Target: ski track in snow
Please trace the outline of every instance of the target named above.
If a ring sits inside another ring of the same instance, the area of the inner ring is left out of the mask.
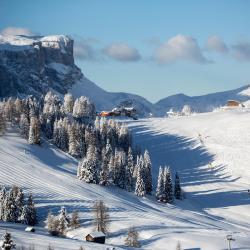
[[[249,187],[250,176],[248,163],[250,159],[250,132],[248,136],[248,126],[250,119],[250,113],[245,113],[234,111],[201,114],[187,117],[170,118],[156,118],[127,122],[133,133],[135,142],[148,149],[152,157],[154,182],[156,180],[159,165],[170,165],[173,171],[179,171],[187,198],[172,205],[157,203],[153,197],[139,198],[132,193],[113,187],[104,187],[79,181],[76,177],[77,163],[74,159],[47,142],[43,142],[42,146],[28,145],[13,129],[9,129],[6,135],[0,138],[0,184],[11,185],[16,184],[21,186],[26,193],[32,191],[37,205],[40,224],[36,233],[32,234],[25,233],[23,225],[0,222],[0,234],[6,228],[13,233],[14,239],[17,243],[29,245],[35,243],[43,250],[50,243],[57,249],[78,249],[81,244],[87,249],[93,249],[93,244],[83,241],[85,235],[92,231],[91,220],[93,216],[91,210],[94,200],[103,199],[109,208],[112,221],[110,227],[110,236],[106,243],[123,247],[124,240],[128,227],[133,225],[138,228],[143,249],[175,249],[179,240],[183,249],[199,248],[203,250],[219,250],[226,249],[227,244],[225,236],[232,232],[236,240],[232,245],[238,249],[249,249],[250,237],[250,197],[246,191]],[[62,239],[49,236],[43,227],[48,211],[56,212],[64,205],[69,213],[76,209],[80,212],[82,228],[68,232],[68,236],[75,239]],[[95,249],[105,249],[108,247],[94,244]],[[198,134],[202,136],[203,142],[199,141]]]

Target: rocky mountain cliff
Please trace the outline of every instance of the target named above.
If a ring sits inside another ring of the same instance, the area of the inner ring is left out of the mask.
[[[60,93],[66,93],[69,88],[78,80],[83,76],[79,68],[74,64],[73,51],[73,40],[66,36],[31,37],[23,36],[0,36],[0,97],[13,96],[20,96],[29,94],[36,95],[40,95],[45,92],[50,88]]]

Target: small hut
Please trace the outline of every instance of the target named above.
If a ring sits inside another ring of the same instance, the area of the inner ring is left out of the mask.
[[[35,232],[35,228],[31,226],[29,226],[25,228],[25,232]]]
[[[86,241],[91,242],[93,242],[103,244],[105,243],[105,237],[106,237],[104,233],[102,232],[101,232],[95,231],[97,232],[93,232],[87,235],[86,237]]]
[[[227,103],[227,105],[225,106],[230,107],[243,107],[245,106],[238,101],[236,100],[228,100]]]

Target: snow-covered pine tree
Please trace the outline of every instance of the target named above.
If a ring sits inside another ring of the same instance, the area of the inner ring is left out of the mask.
[[[94,225],[97,231],[98,231],[102,232],[106,234],[108,233],[108,229],[110,221],[110,218],[108,213],[108,209],[105,205],[103,201],[100,200],[100,201],[95,202],[93,209],[94,213]]]
[[[88,148],[87,154],[85,158],[81,161],[79,162],[78,167],[78,175],[77,175],[80,180],[83,180],[88,183],[98,183],[98,179],[99,163],[97,157],[97,151],[95,147],[91,145]]]
[[[125,180],[126,180],[125,185],[126,190],[130,192],[130,190],[131,192],[134,184],[133,181],[134,164],[133,153],[131,147],[129,147],[127,159],[126,173],[126,177]]]
[[[21,221],[20,220],[21,217],[24,204],[24,195],[22,189],[19,187],[17,187],[17,192],[15,197],[16,213],[17,221]]]
[[[46,119],[45,126],[44,125],[44,130],[45,136],[49,139],[51,139],[53,136],[53,125],[50,119]]]
[[[166,166],[164,169],[164,199],[163,201],[167,203],[172,203],[173,201],[173,188],[171,175],[170,170],[170,168]]]
[[[43,114],[46,119],[50,119],[52,123],[57,119],[59,119],[61,114],[60,115],[60,110],[61,102],[59,97],[51,92],[50,90],[45,96],[44,100],[43,113]]]
[[[90,102],[89,98],[85,97],[86,96],[81,96],[81,97],[76,99],[74,103],[73,110],[73,117],[82,122],[88,123],[94,120],[95,118],[95,109],[94,105]]]
[[[69,142],[68,135],[68,128],[69,120],[66,118],[59,120],[57,126],[58,131],[57,146],[61,149],[66,152],[68,151],[68,140]]]
[[[100,174],[99,179],[99,184],[102,185],[107,186],[109,183],[109,165],[108,167],[109,162],[108,157],[106,153],[106,148],[103,148],[102,153],[102,158]]]
[[[146,195],[146,189],[144,175],[143,162],[142,157],[140,157],[138,166],[137,171],[136,181],[135,188],[135,194],[140,197],[142,197]]]
[[[38,119],[39,118],[33,117],[31,117],[30,123],[29,134],[29,138],[28,140],[29,144],[40,144],[40,123]]]
[[[164,191],[164,173],[162,168],[160,165],[159,170],[158,180],[157,182],[156,197],[157,200],[162,202],[163,201],[164,193],[165,189]]]
[[[119,156],[120,154],[120,158],[119,163],[120,164],[118,170],[119,171],[118,174],[118,186],[123,189],[126,189],[126,184],[127,180],[126,182],[127,174],[126,172],[127,168],[127,160],[126,153],[124,151],[120,151]]]
[[[66,112],[68,113],[72,113],[73,111],[74,102],[74,98],[73,98],[72,94],[68,94],[70,93],[66,94],[65,93],[64,100],[64,105],[63,105]]]
[[[0,135],[3,135],[5,133],[6,127],[6,123],[5,118],[2,111],[0,109]]]
[[[49,233],[52,233],[55,228],[54,227],[54,222],[55,218],[52,214],[50,210],[49,212],[46,220],[46,226]]]
[[[6,195],[6,190],[5,186],[4,186],[0,188],[0,220],[4,220],[4,202]]]
[[[64,235],[67,228],[68,228],[69,224],[69,219],[67,215],[67,212],[65,207],[61,207],[61,210],[59,211],[58,220],[59,221],[58,230],[61,235]]]
[[[129,247],[133,247],[137,248],[140,247],[140,244],[138,240],[139,236],[139,234],[137,230],[133,227],[130,227],[128,233],[128,234],[125,240],[125,245]]]
[[[27,116],[23,113],[22,115],[21,113],[19,125],[20,131],[21,136],[26,139],[30,138],[29,137],[29,125],[30,127],[29,122]]]
[[[35,205],[33,201],[33,197],[31,192],[28,197],[27,206],[27,212],[28,216],[27,218],[27,222],[26,224],[33,226],[37,223],[37,217]]]
[[[7,121],[11,122],[12,123],[14,119],[14,102],[13,98],[10,97],[7,101],[7,102],[4,103],[4,116],[6,117]]]
[[[70,227],[74,229],[78,228],[80,227],[79,216],[77,211],[74,211],[72,214],[72,216],[70,220]]]
[[[149,194],[151,194],[153,188],[152,185],[152,165],[151,160],[149,154],[150,153],[146,150],[144,154],[144,163],[145,179],[146,193]]]
[[[175,177],[174,192],[174,194],[175,198],[181,200],[182,198],[182,193],[181,189],[180,180],[178,173],[179,172],[176,172]]]
[[[128,153],[128,149],[131,145],[131,137],[129,133],[129,131],[127,127],[127,126],[124,125],[126,124],[122,124],[120,128],[119,126],[118,135],[118,143],[119,147],[124,149],[126,153],[127,151]]]
[[[79,146],[78,147],[77,134],[76,125],[77,124],[73,123],[68,126],[69,148],[69,154],[77,158],[80,157]]]
[[[4,202],[4,219],[2,220],[9,222],[16,222],[17,220],[16,210],[17,210],[15,202],[15,197],[13,192],[11,191],[13,190],[9,190],[6,195]]]
[[[20,120],[20,116],[22,111],[22,103],[20,99],[19,98],[16,98],[15,102],[14,100],[14,115],[15,123],[16,123],[18,124]]]
[[[10,233],[6,231],[2,238],[1,247],[2,250],[10,250],[15,248],[15,245],[11,237],[11,234]]]
[[[108,169],[109,175],[108,180],[109,184],[114,184],[114,177],[115,173],[114,168],[115,168],[114,164],[114,160],[115,158],[113,154],[112,154],[109,161],[108,165]]]

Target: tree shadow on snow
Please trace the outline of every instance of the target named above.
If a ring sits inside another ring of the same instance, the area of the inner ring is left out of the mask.
[[[148,150],[151,156],[154,187],[156,186],[159,166],[165,166],[167,165],[171,167],[173,178],[177,170],[181,178],[181,182],[183,187],[217,183],[234,183],[239,178],[232,178],[232,176],[225,171],[225,166],[214,166],[211,168],[208,167],[210,163],[214,161],[214,155],[210,154],[202,145],[198,146],[197,140],[177,135],[153,132],[145,125],[135,125],[129,125],[129,127],[133,135],[134,143],[140,145],[143,152],[146,148]],[[191,196],[199,201],[199,205],[203,206],[203,208],[211,208],[231,206],[246,204],[250,203],[248,194],[246,190],[238,191],[232,192],[197,192],[190,192],[186,195]]]

